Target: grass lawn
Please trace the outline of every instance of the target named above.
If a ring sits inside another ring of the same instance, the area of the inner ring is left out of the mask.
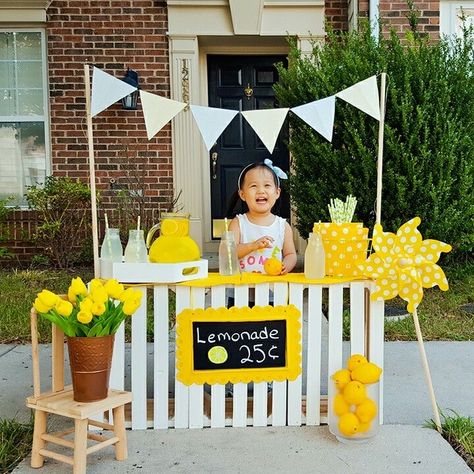
[[[453,411],[451,416],[441,412],[442,420],[442,435],[451,445],[456,452],[464,459],[470,468],[474,471],[474,420],[470,417],[463,417],[454,412]],[[435,421],[431,421],[425,426],[436,429]]]
[[[468,263],[444,268],[450,287],[447,292],[443,292],[437,287],[424,290],[424,296],[418,310],[418,315],[424,340],[448,340],[457,341],[474,340],[474,315],[462,309],[462,305],[474,302],[474,263]],[[401,321],[385,323],[385,340],[400,340],[407,341],[416,339],[413,319],[409,317]],[[402,300],[397,298],[394,303],[406,309],[406,303]]]
[[[4,419],[0,421],[0,473],[9,473],[21,462],[23,458],[27,456],[31,449],[32,438],[33,434],[33,423],[23,424],[14,420]]]

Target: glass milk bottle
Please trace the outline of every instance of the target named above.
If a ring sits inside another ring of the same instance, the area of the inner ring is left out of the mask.
[[[144,238],[144,230],[133,229],[129,231],[129,237],[127,245],[125,249],[124,257],[124,261],[132,263],[142,262],[147,262],[148,260],[147,250]]]
[[[103,242],[101,248],[101,253],[100,255],[101,259],[110,261],[115,262],[122,262],[122,257],[123,251],[120,239],[119,229],[115,228],[107,228]]]
[[[240,273],[240,268],[237,253],[235,238],[233,231],[225,231],[221,237],[221,241],[219,247],[219,274],[224,276],[228,276],[235,275]]]
[[[325,254],[321,234],[313,232],[309,234],[308,244],[304,256],[304,274],[306,279],[322,279],[325,275]]]

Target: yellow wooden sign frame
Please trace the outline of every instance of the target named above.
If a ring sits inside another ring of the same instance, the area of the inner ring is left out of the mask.
[[[185,385],[202,384],[248,383],[253,382],[294,380],[301,374],[301,313],[293,304],[283,306],[266,306],[219,308],[193,309],[186,309],[177,315],[176,363],[177,371],[177,379]],[[247,322],[270,321],[275,320],[286,320],[286,367],[198,370],[194,370],[193,361],[193,322]]]

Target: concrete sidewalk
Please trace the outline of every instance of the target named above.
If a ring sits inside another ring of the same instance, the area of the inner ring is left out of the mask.
[[[89,456],[87,472],[93,474],[108,472],[121,473],[252,473],[375,474],[408,474],[415,473],[446,474],[473,474],[469,468],[436,431],[413,426],[385,425],[374,439],[365,444],[350,445],[339,443],[329,432],[327,427],[233,428],[196,430],[142,431],[128,432],[129,458],[125,461],[114,461],[112,448]],[[71,472],[71,467],[47,459],[43,472],[62,474]],[[42,472],[31,468],[27,457],[14,472],[28,474]]]
[[[384,425],[374,440],[367,444],[349,446],[340,444],[330,435],[326,426],[293,428],[266,428],[147,431],[128,431],[129,459],[123,462],[114,461],[112,448],[90,457],[87,472],[158,472],[251,472],[376,473],[383,472],[392,473],[465,473],[472,472],[462,460],[435,431],[422,428],[422,424],[433,416],[416,342],[386,342],[385,346],[384,399]],[[426,349],[438,403],[443,410],[452,409],[464,416],[474,416],[473,392],[474,342],[427,342]],[[24,398],[31,393],[31,346],[14,346],[0,345],[0,366],[1,388],[0,418],[16,418],[24,421],[29,418],[29,412],[24,405]],[[70,468],[48,459],[46,466],[49,472],[70,472]],[[29,459],[25,459],[15,472],[38,472],[29,468]],[[47,349],[42,349],[42,365],[48,366],[50,355]]]

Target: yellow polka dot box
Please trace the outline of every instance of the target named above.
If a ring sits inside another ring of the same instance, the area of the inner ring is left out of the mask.
[[[322,237],[325,254],[326,276],[351,276],[360,275],[361,273],[357,266],[366,260],[367,256],[368,242],[368,228],[364,228],[362,223],[315,223],[313,227],[313,232],[320,232]]]

